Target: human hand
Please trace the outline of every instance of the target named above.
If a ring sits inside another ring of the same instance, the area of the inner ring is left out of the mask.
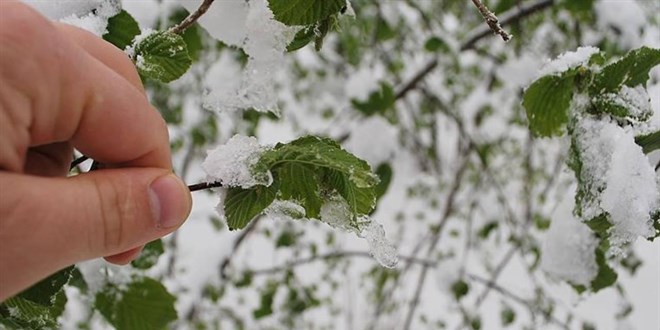
[[[158,112],[149,104],[134,66],[124,53],[92,34],[73,27],[51,22],[27,6],[13,1],[0,1],[0,302],[60,269],[80,261],[103,256],[110,262],[124,264],[135,258],[145,243],[174,231],[190,213],[191,199],[186,186],[172,174],[167,127]],[[66,178],[74,148],[111,168]]]

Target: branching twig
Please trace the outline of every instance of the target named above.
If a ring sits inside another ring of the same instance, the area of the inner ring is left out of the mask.
[[[187,29],[195,23],[210,7],[214,0],[204,0],[196,11],[193,12],[181,22],[168,30],[170,32],[178,34],[182,34]]]
[[[506,43],[511,39],[511,35],[510,35],[505,31],[502,28],[497,17],[479,0],[472,0],[473,4],[476,6],[490,28],[493,32],[501,36],[501,37]]]

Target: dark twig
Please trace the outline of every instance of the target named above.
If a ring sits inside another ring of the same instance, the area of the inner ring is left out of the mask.
[[[188,186],[188,187],[191,192],[208,189],[219,187],[223,187],[222,183],[217,181],[215,182],[205,182],[189,185]]]
[[[502,28],[497,17],[479,0],[472,0],[473,4],[476,6],[490,28],[493,32],[501,36],[501,37],[506,43],[511,39],[511,35],[510,35],[505,31]]]
[[[84,155],[78,158],[77,158],[71,162],[70,167],[70,171],[89,159],[90,158]]]
[[[181,22],[168,30],[170,32],[178,34],[182,34],[187,29],[195,23],[210,7],[214,0],[204,0],[197,10],[193,12]]]

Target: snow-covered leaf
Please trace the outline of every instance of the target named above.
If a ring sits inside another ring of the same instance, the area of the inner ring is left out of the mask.
[[[177,79],[183,75],[191,65],[192,61],[188,53],[186,44],[181,36],[167,31],[153,33],[138,41],[134,46],[134,59],[139,72],[144,76],[164,82],[169,82]]]
[[[645,135],[635,137],[635,143],[642,147],[645,154],[648,154],[653,151],[660,149],[660,131],[656,131],[656,132]]]

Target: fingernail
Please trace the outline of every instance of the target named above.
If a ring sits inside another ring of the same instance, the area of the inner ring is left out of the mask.
[[[179,226],[185,219],[189,213],[190,201],[189,191],[181,181],[173,175],[167,175],[158,178],[152,182],[149,188],[149,192],[152,211],[156,220],[156,227],[165,229]]]

